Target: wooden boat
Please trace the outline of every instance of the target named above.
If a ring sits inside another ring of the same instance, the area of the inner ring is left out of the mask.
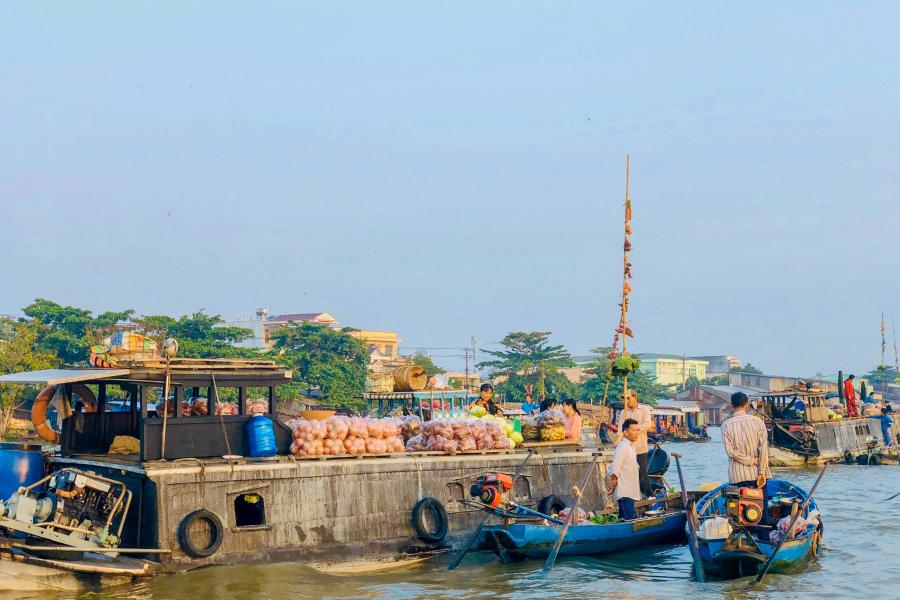
[[[82,584],[97,585],[163,572],[173,573],[214,565],[295,560],[328,565],[344,561],[361,561],[359,568],[371,568],[371,563],[418,560],[413,554],[429,555],[472,531],[482,514],[461,502],[474,472],[512,470],[524,460],[525,450],[484,450],[452,456],[430,452],[383,455],[298,458],[289,454],[291,430],[275,420],[278,387],[291,381],[291,374],[272,362],[204,359],[173,359],[171,367],[171,387],[177,407],[191,398],[205,398],[209,414],[189,416],[175,410],[166,423],[165,457],[163,461],[163,421],[151,408],[164,393],[166,369],[155,364],[123,367],[48,370],[0,376],[0,383],[51,386],[61,392],[63,402],[74,407],[79,391],[95,397],[96,409],[62,420],[58,451],[39,456],[36,479],[68,469],[102,479],[119,490],[123,485],[131,498],[118,539],[119,558],[86,555],[40,558],[14,541],[0,545],[0,589],[68,589]],[[542,503],[555,490],[571,490],[592,457],[579,446],[539,447],[515,483],[527,502]],[[253,393],[267,398],[279,454],[265,458],[251,458],[245,426],[252,418],[245,409]],[[239,415],[215,415],[215,406],[226,397],[237,398]],[[133,437],[137,442],[127,455],[109,452],[117,436]],[[599,479],[584,490],[585,502],[602,503]],[[128,411],[107,409],[107,402],[125,393]],[[0,513],[0,537],[11,534],[5,520],[23,523]],[[13,468],[0,468],[0,482],[5,483]],[[599,465],[601,477],[605,476],[607,458]],[[448,477],[460,482],[448,488]],[[59,544],[83,546],[59,539]],[[98,518],[95,529],[99,532],[103,523]],[[428,498],[430,510],[420,506]]]
[[[563,541],[559,555],[596,555],[644,546],[672,544],[681,544],[685,542],[686,517],[679,494],[670,494],[664,499],[649,499],[636,504],[640,518],[630,521],[619,521],[603,524],[590,523],[570,526]],[[531,558],[544,558],[548,556],[560,532],[559,525],[549,525],[538,520],[531,522],[517,522],[485,527],[478,544],[479,549],[495,553],[505,562],[512,559]],[[665,507],[654,510],[650,507],[662,503]]]
[[[830,419],[824,391],[803,389],[761,393],[753,399],[759,404],[756,412],[766,423],[769,430],[769,465],[779,467],[794,467],[839,462],[857,465],[859,456],[867,456],[884,448],[879,419],[871,417],[844,417],[839,420]],[[894,424],[892,431],[893,438],[900,434],[900,425]]]
[[[770,534],[775,528],[779,519],[790,515],[790,507],[796,501],[801,504],[807,497],[807,493],[796,485],[782,480],[769,480],[765,488],[766,507],[761,521],[756,525],[741,525],[738,519],[726,507],[728,491],[736,489],[730,484],[721,485],[701,498],[697,505],[697,512],[700,522],[698,533],[699,549],[705,572],[718,578],[730,578],[755,575],[772,555],[778,542],[770,542]],[[816,555],[817,547],[823,530],[814,499],[810,501],[802,516],[804,519],[812,517],[803,530],[782,544],[769,571],[774,572],[784,572],[799,568]],[[707,522],[718,517],[728,519],[727,533],[720,528],[706,526]],[[708,533],[715,529],[720,529],[712,534]]]

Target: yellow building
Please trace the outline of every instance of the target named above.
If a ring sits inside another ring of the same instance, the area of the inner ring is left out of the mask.
[[[397,360],[400,340],[396,332],[388,331],[358,329],[349,331],[349,335],[359,339],[368,350],[373,357],[379,355],[382,359],[393,360]]]
[[[636,355],[640,361],[640,370],[656,377],[656,383],[671,386],[682,385],[688,378],[692,376],[700,380],[706,379],[709,361],[689,358],[677,355],[663,354],[642,353]]]

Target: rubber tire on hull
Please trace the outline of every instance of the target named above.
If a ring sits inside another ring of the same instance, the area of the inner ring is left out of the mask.
[[[556,495],[548,495],[540,500],[537,511],[543,514],[552,516],[553,514],[557,514],[567,507],[566,503]]]
[[[449,526],[447,512],[439,500],[429,497],[421,498],[414,506],[411,515],[411,525],[418,539],[430,544],[436,544],[442,541],[447,535]],[[434,523],[434,529],[430,531],[425,520],[426,513],[430,513]]]
[[[177,532],[177,540],[182,550],[186,554],[194,558],[204,558],[210,556],[215,553],[223,541],[224,531],[221,520],[213,513],[204,509],[199,509],[187,514],[179,524]],[[196,521],[202,519],[208,521],[213,533],[213,538],[209,545],[204,548],[198,547],[189,536],[189,528]]]

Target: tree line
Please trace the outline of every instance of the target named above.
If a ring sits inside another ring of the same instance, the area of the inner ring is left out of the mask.
[[[293,381],[279,391],[283,397],[297,396],[309,389],[320,390],[327,404],[357,407],[362,402],[369,358],[368,352],[361,342],[349,334],[349,330],[337,330],[314,323],[292,323],[273,332],[274,348],[268,351],[234,346],[254,335],[247,328],[226,326],[221,316],[208,314],[202,309],[191,314],[174,317],[166,315],[138,315],[134,309],[98,313],[40,298],[22,309],[24,316],[18,319],[0,318],[0,374],[70,366],[88,366],[90,346],[100,343],[124,324],[160,344],[165,337],[175,337],[179,343],[179,356],[187,358],[271,358],[293,371]],[[32,386],[0,385],[0,438],[5,433],[15,409],[35,397],[39,390]]]

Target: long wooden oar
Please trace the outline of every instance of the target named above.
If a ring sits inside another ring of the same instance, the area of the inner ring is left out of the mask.
[[[480,522],[466,542],[458,554],[448,566],[448,570],[452,571],[460,564],[463,558],[471,548],[475,542],[480,536],[486,522],[491,513],[485,512]],[[531,448],[522,463],[518,466],[513,478],[513,486],[531,457],[534,453],[534,449]]]
[[[688,525],[690,541],[690,551],[693,559],[695,575],[699,582],[705,582],[705,575],[699,552],[699,544],[693,514],[695,508],[690,504],[685,484],[682,470],[680,462],[681,454],[674,452],[670,455],[675,458],[681,489],[681,494]]]
[[[793,516],[784,535],[778,543],[763,568],[750,585],[756,584],[762,581],[775,559],[781,547],[792,535],[794,526],[797,520],[807,507],[815,491],[823,477],[827,468],[828,464],[826,463],[810,491],[805,500],[797,511]]]
[[[555,544],[542,570],[542,575],[545,576],[552,569],[568,529],[574,519],[584,491],[588,483],[591,474],[601,454],[602,453],[596,452],[582,480],[580,485],[575,491],[575,500],[574,505],[571,509],[568,518],[562,527]]]

